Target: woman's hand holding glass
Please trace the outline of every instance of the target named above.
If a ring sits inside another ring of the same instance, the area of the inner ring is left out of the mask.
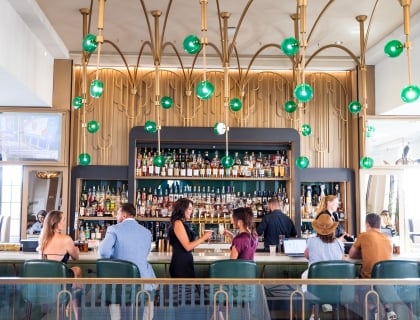
[[[209,245],[210,243],[210,242],[213,232],[213,230],[204,230],[203,238],[206,242],[206,239]]]

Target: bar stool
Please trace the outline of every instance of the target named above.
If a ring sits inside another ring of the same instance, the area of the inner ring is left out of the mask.
[[[399,309],[396,314],[404,312],[407,313],[398,317],[401,319],[406,318],[413,319],[413,304],[417,302],[419,298],[418,287],[414,285],[379,285],[374,287],[378,293],[382,303],[392,305],[396,307],[399,306]],[[382,279],[419,278],[419,266],[416,261],[402,260],[387,260],[378,262],[373,267],[371,277],[378,279],[378,278]]]
[[[313,296],[309,297],[315,301],[314,307],[314,318],[318,320],[319,308],[319,304],[329,304],[333,305],[333,310],[336,314],[336,318],[340,319],[340,306],[344,304],[345,306],[345,318],[350,319],[348,304],[354,301],[355,295],[355,287],[351,285],[341,286],[343,285],[308,285],[307,292]],[[356,277],[356,265],[350,262],[341,260],[332,260],[330,261],[322,261],[311,264],[308,271],[308,279],[352,279]]]
[[[257,267],[254,261],[235,259],[226,259],[213,262],[209,267],[209,274],[210,278],[256,278],[257,274]],[[250,303],[256,300],[256,285],[226,285],[224,286],[220,286],[219,290],[225,291],[228,302],[229,307],[238,306],[242,306],[245,313],[241,318],[244,319],[251,319],[250,310]],[[217,319],[219,315],[217,314],[220,312],[216,306],[217,302],[219,305],[225,303],[225,296],[223,293],[216,294],[213,301],[214,307],[213,319]],[[226,311],[227,314],[228,309]]]
[[[133,309],[135,305],[137,290],[140,287],[136,285],[118,284],[104,284],[101,293],[101,306],[107,305],[118,306],[131,306],[131,312],[133,315]],[[140,273],[136,264],[129,261],[118,259],[98,259],[96,263],[97,277],[100,278],[140,278]],[[115,312],[120,312],[119,307]]]
[[[57,319],[64,319],[66,306],[70,299],[71,293],[66,290],[66,284],[28,284],[23,286],[22,294],[26,305],[26,315],[25,319],[31,319],[32,307],[34,305],[57,305],[56,316]],[[40,278],[67,278],[68,267],[64,263],[59,261],[35,259],[36,260],[28,260],[23,263],[23,277]]]

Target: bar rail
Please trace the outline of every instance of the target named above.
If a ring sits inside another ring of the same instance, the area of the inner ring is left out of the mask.
[[[348,308],[352,314],[351,318],[367,318],[369,312],[368,299],[372,300],[378,311],[381,307],[381,289],[392,290],[398,300],[395,304],[399,319],[417,318],[420,313],[419,298],[420,278],[388,279],[300,279],[256,278],[252,279],[200,278],[189,279],[161,278],[150,279],[140,278],[42,278],[2,277],[0,281],[0,319],[22,319],[28,303],[25,295],[28,288],[41,287],[41,292],[49,292],[55,287],[60,286],[59,294],[67,296],[67,305],[65,319],[108,319],[111,312],[110,305],[120,304],[119,311],[124,319],[154,319],[174,319],[268,319],[308,319],[318,298],[310,293],[310,286],[328,286],[332,288],[338,286],[345,290],[356,287],[355,293],[364,288],[364,295],[355,299],[353,304],[337,306],[336,313]],[[53,313],[58,316],[52,318],[59,318],[58,305],[33,307],[34,319]],[[414,289],[415,297],[410,301],[405,301],[400,289]],[[150,291],[142,290],[145,284],[152,284],[157,289]],[[74,302],[78,307],[74,310],[68,307]],[[308,286],[307,292],[302,288]]]

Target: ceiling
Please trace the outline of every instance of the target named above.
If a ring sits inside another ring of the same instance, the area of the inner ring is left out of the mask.
[[[355,62],[347,52],[353,53],[359,60],[360,52],[359,24],[354,17],[366,14],[365,32],[367,41],[366,62],[373,65],[384,59],[383,46],[390,39],[396,38],[404,42],[403,27],[403,10],[398,0],[358,0],[355,6],[355,0],[307,0],[307,21],[306,25],[308,41],[305,57],[309,58],[316,50],[339,41],[348,51],[332,48],[319,52],[308,66],[309,69],[324,70],[346,70],[354,68]],[[207,11],[207,37],[210,44],[206,50],[206,68],[222,68],[222,63],[216,51],[221,51],[221,23],[217,12],[230,12],[228,27],[236,28],[237,34],[235,41],[238,59],[233,56],[229,59],[230,68],[247,68],[254,55],[259,52],[251,67],[253,69],[292,69],[291,60],[283,54],[279,48],[280,43],[287,37],[294,36],[294,25],[291,15],[296,12],[297,0],[208,0]],[[182,42],[188,34],[194,34],[201,38],[201,7],[200,0],[105,0],[104,35],[105,40],[113,42],[120,50],[129,65],[135,65],[142,45],[149,42],[154,35],[154,19],[151,14],[152,9],[163,12],[159,20],[159,35],[164,43],[172,43],[173,45],[163,46],[160,63],[161,67],[180,67],[180,60],[185,67],[192,67],[194,57],[184,52]],[[23,1],[7,0],[21,17],[28,29],[44,46],[53,59],[73,59],[75,64],[80,63],[82,54],[83,19],[79,9],[92,7],[90,33],[97,34],[98,0],[27,0]],[[10,88],[15,82],[17,87],[22,79],[13,78],[6,72],[0,69],[0,86],[7,89],[9,99],[14,91],[18,93],[13,96],[15,100],[20,97],[18,106],[38,106],[31,97],[37,92],[20,87],[17,91]],[[101,65],[112,66],[123,66],[123,61],[116,49],[108,43],[104,43],[101,53]],[[411,18],[411,38],[420,37],[420,1],[413,0],[410,8]],[[145,45],[141,55],[140,67],[154,66],[150,47]],[[412,111],[405,106],[399,110],[399,114],[419,114],[420,107]],[[197,59],[195,67],[203,67],[204,61],[201,53]],[[240,16],[248,5],[248,9],[239,28]],[[328,7],[314,28],[317,18],[327,5]],[[97,59],[94,52],[89,64],[94,65]],[[8,95],[0,95],[0,106],[4,106],[3,99]],[[228,36],[229,44],[233,39],[234,29]],[[12,61],[9,65],[17,65],[19,61]],[[164,29],[166,14],[168,18]],[[178,61],[176,51],[180,57]]]
[[[236,38],[236,44],[242,67],[246,67],[251,57],[264,45],[273,44],[267,49],[262,51],[252,68],[291,68],[290,60],[281,53],[278,46],[284,38],[294,36],[294,26],[290,15],[296,12],[296,0],[209,0],[207,7],[207,39],[221,50],[221,41],[217,5],[221,12],[230,12],[229,27],[237,27],[241,14],[246,6],[250,5]],[[359,25],[355,18],[358,15],[367,15],[366,30],[374,8],[376,0],[359,0],[355,6],[355,0],[309,0],[307,7],[307,32],[308,36],[318,16],[327,3],[331,3],[316,27],[308,42],[307,57],[322,46],[339,41],[358,57],[360,54]],[[130,64],[134,64],[142,44],[150,39],[148,27],[140,0],[106,0],[103,37],[113,42],[118,46]],[[159,23],[161,37],[165,16],[168,12],[168,19],[162,42],[172,42],[180,54],[186,67],[190,65],[191,57],[184,52],[182,44],[184,38],[191,33],[201,37],[201,6],[199,0],[174,0],[168,11],[169,0],[143,0],[153,34],[154,22],[150,11],[159,9],[162,13]],[[97,34],[98,0],[74,0],[70,1],[58,0],[36,0],[40,7],[76,62],[80,61],[83,19],[79,9],[93,7],[92,22],[89,33]],[[377,5],[368,38],[367,46],[368,50],[379,44],[381,53],[374,52],[366,57],[370,65],[383,57],[382,49],[387,40],[387,36],[397,28],[400,40],[404,40],[402,27],[403,11],[398,0],[380,0]],[[348,69],[355,64],[344,50],[330,49],[319,54],[309,67],[327,69]],[[121,65],[122,61],[112,46],[104,44],[101,55],[101,64]],[[174,58],[174,50],[167,46],[162,53],[161,66],[172,65],[179,66],[179,62]],[[221,67],[220,59],[212,59],[215,55],[215,49],[207,47],[208,67]],[[151,52],[147,46],[140,61],[145,65],[154,62],[147,57]],[[411,16],[420,12],[420,1],[411,1]],[[235,59],[231,59],[230,64],[233,69],[236,65]],[[229,41],[233,40],[230,34]]]

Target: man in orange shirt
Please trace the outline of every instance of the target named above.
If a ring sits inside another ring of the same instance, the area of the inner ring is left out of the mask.
[[[392,259],[393,247],[391,239],[389,236],[381,232],[380,228],[381,224],[381,217],[377,214],[371,213],[366,215],[365,226],[366,224],[366,232],[361,233],[357,238],[355,242],[350,249],[349,253],[349,257],[355,259],[362,259],[362,264],[360,272],[360,278],[371,278],[371,274],[374,264],[380,261]],[[386,320],[392,320],[397,319],[395,312],[391,310],[387,305],[384,305],[387,316]],[[375,313],[374,306],[369,303],[369,309],[373,313]]]

